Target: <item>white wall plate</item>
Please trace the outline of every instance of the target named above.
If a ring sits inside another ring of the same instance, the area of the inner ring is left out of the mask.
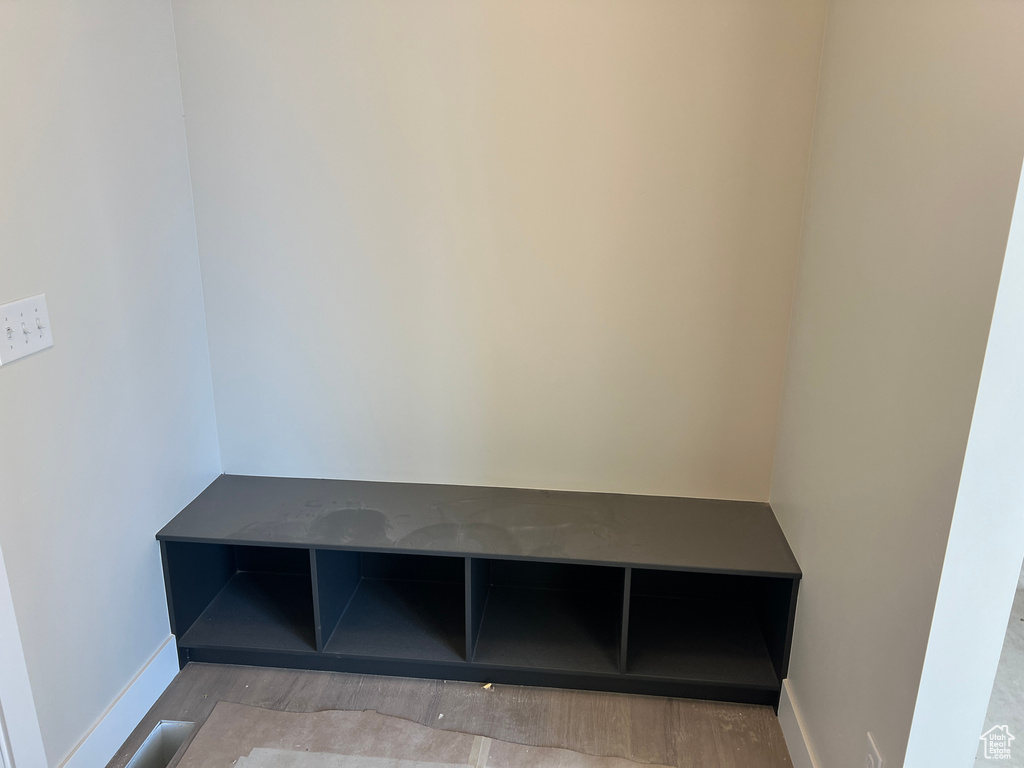
[[[0,305],[0,366],[44,349],[52,347],[53,343],[45,295],[39,295]]]

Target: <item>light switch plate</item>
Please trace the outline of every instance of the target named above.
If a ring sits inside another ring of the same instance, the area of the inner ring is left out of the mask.
[[[31,354],[53,346],[53,343],[45,295],[39,295],[0,305],[0,365],[4,365]]]

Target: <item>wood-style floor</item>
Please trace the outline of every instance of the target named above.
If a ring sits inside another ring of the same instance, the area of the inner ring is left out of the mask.
[[[770,707],[595,692],[497,685],[488,691],[473,683],[193,663],[186,665],[107,766],[123,768],[158,720],[186,720],[202,724],[219,700],[286,711],[371,710],[438,728],[459,731],[528,745],[566,748],[585,753],[622,757],[637,761],[691,768],[786,768],[792,765],[777,718]]]

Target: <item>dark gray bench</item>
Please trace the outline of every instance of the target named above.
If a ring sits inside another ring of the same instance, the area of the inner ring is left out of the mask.
[[[479,487],[235,476],[223,475],[159,532],[170,618],[182,665],[190,660],[629,692],[777,705],[788,664],[800,570],[769,505],[765,503]]]

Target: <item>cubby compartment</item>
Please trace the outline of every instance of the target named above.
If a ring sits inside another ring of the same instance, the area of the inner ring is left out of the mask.
[[[631,569],[626,670],[627,675],[693,682],[703,684],[777,690],[784,670],[790,612],[789,608],[794,586],[793,579],[639,569]]]
[[[252,649],[293,652],[316,652],[309,549],[300,548],[269,547],[181,542],[164,542],[165,569],[174,631],[182,648]]]
[[[314,550],[318,604],[318,633],[324,653],[348,656],[442,662],[464,662],[465,655],[465,559],[456,557],[328,550]]]
[[[624,568],[560,563],[473,558],[470,562],[469,643],[473,648],[472,661],[485,666],[605,674],[617,674],[624,578]]]

